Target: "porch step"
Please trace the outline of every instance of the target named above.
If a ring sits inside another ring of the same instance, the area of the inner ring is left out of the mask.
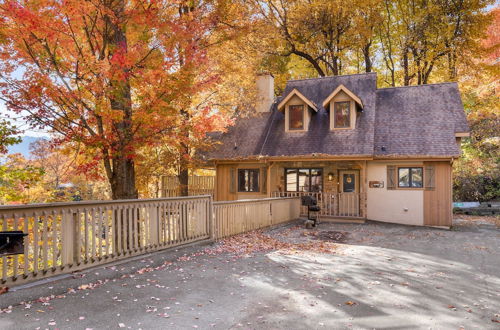
[[[347,217],[324,216],[320,216],[320,224],[321,222],[338,223],[361,223],[359,224],[365,223],[365,219],[361,218]]]

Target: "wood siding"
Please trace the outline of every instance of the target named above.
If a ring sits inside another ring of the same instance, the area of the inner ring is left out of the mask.
[[[424,225],[431,226],[441,226],[450,227],[452,224],[452,174],[451,172],[452,168],[450,162],[424,162],[425,166],[434,166],[435,171],[434,174],[434,181],[435,189],[426,189],[424,192]]]
[[[231,168],[236,168],[236,165],[217,165],[216,172],[215,198],[216,201],[228,201],[237,199],[236,193],[231,189]]]

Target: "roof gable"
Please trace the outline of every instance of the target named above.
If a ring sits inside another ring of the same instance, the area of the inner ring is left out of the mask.
[[[361,108],[363,108],[363,104],[360,98],[357,96],[342,84],[341,84],[323,101],[322,105],[326,110],[327,106],[336,95],[342,91],[348,95],[351,98],[358,104],[359,104]]]
[[[296,89],[294,89],[278,104],[277,109],[281,111],[288,101],[290,101],[293,96],[297,96],[298,97],[305,103],[310,107],[317,112],[318,110],[315,104],[314,104],[309,100],[301,93]]]

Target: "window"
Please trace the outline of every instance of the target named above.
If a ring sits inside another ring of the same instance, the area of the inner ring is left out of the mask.
[[[334,127],[337,128],[349,128],[350,126],[350,102],[348,101],[346,102],[335,102],[334,105]]]
[[[259,192],[259,169],[238,169],[238,192]]]
[[[398,170],[398,187],[403,188],[423,188],[423,167],[399,167]]]
[[[291,192],[318,192],[322,191],[322,169],[312,169],[294,168],[285,169],[285,181],[286,191]]]
[[[302,105],[290,105],[288,110],[289,114],[289,130],[300,130],[304,129],[304,106]]]

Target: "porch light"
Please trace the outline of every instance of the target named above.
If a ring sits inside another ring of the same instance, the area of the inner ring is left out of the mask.
[[[334,177],[334,174],[331,172],[329,172],[328,175],[328,181],[333,181]]]

